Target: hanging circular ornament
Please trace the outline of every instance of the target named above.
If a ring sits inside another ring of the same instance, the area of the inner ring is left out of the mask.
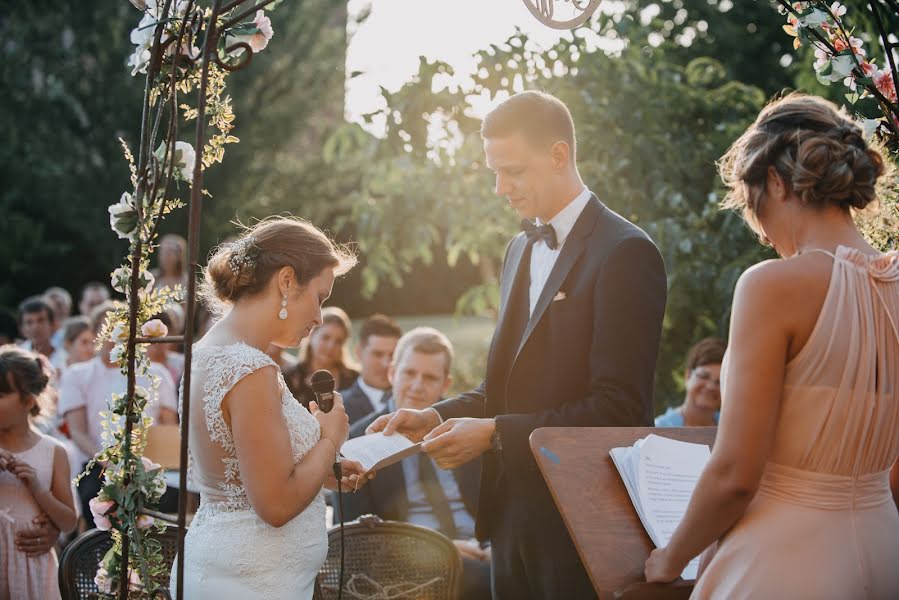
[[[561,30],[572,29],[586,22],[598,8],[602,0],[523,0],[525,5],[540,22],[549,27]]]

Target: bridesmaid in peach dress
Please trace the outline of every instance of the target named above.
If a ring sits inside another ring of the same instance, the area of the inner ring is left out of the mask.
[[[752,227],[784,258],[758,264],[743,274],[735,290],[728,352],[722,369],[723,409],[713,455],[696,488],[686,514],[668,546],[654,551],[645,564],[647,581],[674,581],[690,559],[709,547],[692,598],[829,599],[899,599],[899,513],[890,489],[890,475],[899,455],[899,252],[880,253],[867,244],[851,220],[850,209],[861,209],[875,199],[875,183],[884,171],[883,157],[863,140],[859,128],[823,99],[793,94],[768,106],[721,160],[721,174],[730,191],[725,206],[741,209]]]

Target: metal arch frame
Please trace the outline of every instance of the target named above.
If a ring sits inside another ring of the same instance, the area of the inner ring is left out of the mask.
[[[598,8],[602,0],[523,0],[525,5],[535,18],[543,24],[551,28],[561,30],[568,30],[579,26],[586,22],[594,13]],[[553,19],[555,3],[559,1],[566,3],[571,3],[574,7],[583,12],[573,18],[565,21],[558,21]]]
[[[177,521],[159,512],[147,510],[143,512],[161,520],[178,525],[178,556],[183,557],[186,526],[187,475],[190,410],[190,395],[193,334],[195,322],[200,226],[203,203],[203,177],[202,154],[206,137],[206,97],[210,63],[228,71],[240,70],[249,65],[253,56],[253,49],[245,42],[230,44],[225,49],[226,54],[238,49],[244,49],[233,65],[222,59],[216,51],[223,31],[276,1],[213,0],[210,13],[205,17],[198,12],[195,0],[187,0],[184,16],[179,18],[178,36],[162,40],[162,27],[156,26],[146,76],[140,134],[135,201],[139,221],[143,222],[144,199],[148,196],[153,200],[161,190],[163,194],[154,227],[144,240],[140,231],[130,251],[131,271],[128,302],[129,318],[129,334],[126,344],[128,414],[133,410],[136,386],[136,345],[143,344],[183,342],[185,351],[185,368],[181,398],[179,504]],[[175,143],[178,130],[178,69],[183,66],[201,60],[194,145],[197,155],[192,176],[187,240],[189,277],[186,293],[186,315],[183,335],[152,338],[138,335],[137,316],[139,307],[140,269],[144,242],[151,245],[167,203],[164,194],[172,182]],[[126,600],[129,594],[128,575],[130,537],[122,534],[122,562],[119,577],[118,598]],[[166,114],[168,118],[165,139],[165,172],[160,172],[160,161],[151,151]],[[159,78],[167,70],[170,74],[168,98],[153,97]],[[177,600],[183,599],[184,558],[177,563]],[[124,454],[126,459],[131,455],[132,421],[126,418]],[[203,41],[198,56],[190,55],[194,40],[202,31]],[[174,0],[165,0],[160,15],[168,15]],[[168,590],[160,589],[155,595],[169,598]],[[164,63],[167,55],[171,61],[170,71]],[[220,25],[219,17],[229,15]],[[242,10],[244,4],[252,5]]]

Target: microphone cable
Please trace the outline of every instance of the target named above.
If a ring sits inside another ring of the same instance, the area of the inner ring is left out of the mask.
[[[344,509],[342,499],[342,487],[341,483],[342,477],[342,467],[338,457],[333,464],[332,469],[337,482],[338,507],[340,516],[339,532],[340,548],[340,565],[338,577],[338,600],[342,600],[342,596],[344,584],[345,552],[344,523]]]

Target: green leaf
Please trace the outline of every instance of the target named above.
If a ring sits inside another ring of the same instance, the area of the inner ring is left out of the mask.
[[[851,105],[853,111],[857,114],[867,119],[875,119],[882,116],[881,108],[879,103],[875,97],[871,96],[867,96],[859,99],[858,101]]]

